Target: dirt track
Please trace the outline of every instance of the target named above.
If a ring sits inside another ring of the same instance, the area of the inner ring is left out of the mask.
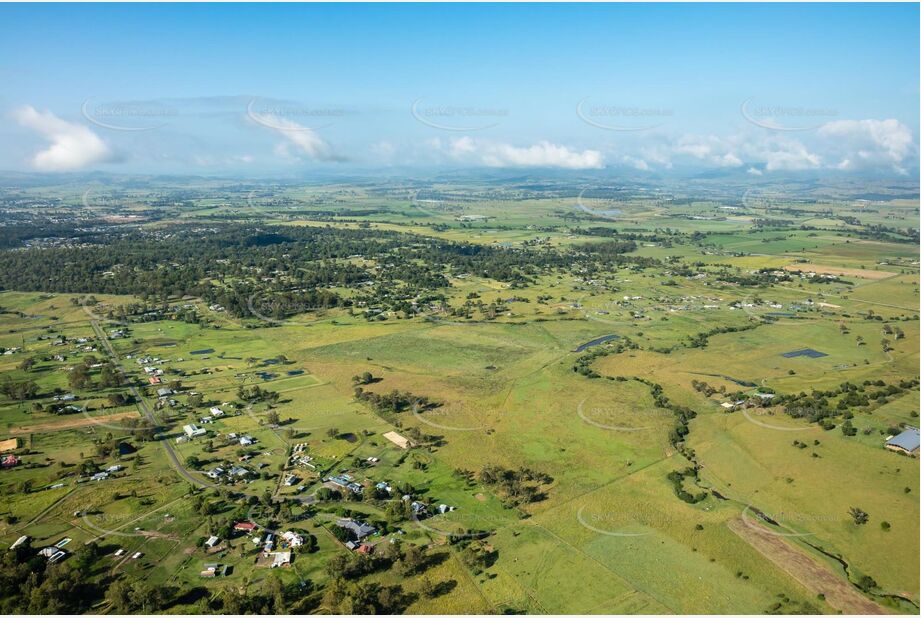
[[[140,416],[137,412],[123,412],[97,417],[87,417],[83,415],[79,415],[59,421],[52,421],[30,425],[25,425],[11,429],[10,433],[14,435],[19,435],[33,433],[41,433],[67,430],[130,418]]]
[[[759,552],[813,593],[824,594],[827,603],[834,608],[846,614],[884,614],[888,613],[880,606],[857,591],[853,586],[819,562],[777,534],[771,532],[757,523],[745,521],[740,518],[729,522],[729,528]]]

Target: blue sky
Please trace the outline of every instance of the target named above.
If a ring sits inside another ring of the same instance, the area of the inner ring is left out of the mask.
[[[759,177],[782,171],[913,173],[918,162],[919,62],[917,4],[669,5],[107,5],[0,5],[0,169],[223,174],[302,174],[317,170],[453,167],[619,169],[654,172],[700,168],[740,169]]]

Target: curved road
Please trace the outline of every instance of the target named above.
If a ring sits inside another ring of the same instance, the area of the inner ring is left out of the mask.
[[[155,426],[159,425],[158,421],[148,405],[143,395],[139,390],[129,379],[119,357],[112,346],[97,320],[91,320],[91,325],[121,377],[123,383],[127,384],[131,393],[135,399],[136,405],[142,416]],[[208,488],[218,488],[217,485],[191,474],[182,464],[168,439],[164,438],[158,441],[164,449],[171,464],[178,474],[197,487]]]

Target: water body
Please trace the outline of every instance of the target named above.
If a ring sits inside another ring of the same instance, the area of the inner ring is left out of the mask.
[[[575,349],[575,352],[580,352],[584,350],[607,342],[619,338],[619,336],[613,334],[597,338],[582,344]]]
[[[701,375],[713,377],[720,377],[738,385],[750,388],[753,388],[758,386],[756,383],[739,379],[734,378],[730,376],[723,374],[701,373],[695,372],[691,372],[697,375]]]
[[[792,358],[801,356],[805,356],[811,358],[818,358],[828,356],[828,354],[809,348],[783,353],[782,356],[786,358]]]
[[[214,348],[206,348],[208,349],[195,350],[190,352],[190,354],[194,355],[198,355],[209,354],[214,352]]]

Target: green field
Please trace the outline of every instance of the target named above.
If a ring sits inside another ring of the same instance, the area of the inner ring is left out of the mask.
[[[758,525],[856,597],[893,613],[918,613],[918,461],[883,448],[890,429],[918,423],[918,246],[852,236],[860,227],[826,216],[824,204],[791,218],[822,230],[756,227],[752,221],[772,214],[758,202],[727,212],[720,200],[600,200],[589,207],[622,209],[617,221],[587,216],[573,196],[460,200],[458,187],[435,187],[432,192],[456,196],[429,203],[404,195],[332,185],[262,189],[256,197],[224,187],[176,213],[183,222],[211,221],[219,215],[282,225],[394,230],[476,245],[517,246],[538,241],[559,250],[602,241],[577,230],[592,224],[642,234],[669,228],[666,241],[640,242],[630,256],[653,260],[646,268],[629,262],[591,276],[563,267],[515,286],[482,273],[449,273],[443,301],[455,307],[474,298],[467,317],[430,310],[408,319],[392,309],[371,320],[351,306],[299,313],[274,322],[250,315],[236,316],[197,297],[159,299],[145,317],[109,318],[111,310],[143,299],[127,296],[4,291],[0,301],[0,375],[9,382],[35,381],[37,395],[0,399],[0,438],[19,438],[19,465],[2,471],[4,545],[26,534],[37,548],[71,537],[70,550],[95,542],[102,553],[91,574],[99,581],[120,577],[186,593],[168,607],[174,613],[208,612],[223,595],[258,591],[275,577],[300,591],[293,608],[318,613],[334,609],[324,591],[339,577],[327,565],[353,553],[335,535],[335,520],[345,514],[376,523],[375,554],[417,545],[428,560],[412,577],[395,567],[375,569],[357,580],[401,588],[407,613],[793,613],[848,613],[858,606],[818,590],[791,566],[764,554],[736,526]],[[313,539],[313,551],[294,549],[291,566],[272,570],[248,536],[236,533],[209,552],[203,540],[243,520],[270,531],[295,530]],[[830,427],[788,414],[785,405],[736,403],[836,389],[845,382],[874,397],[851,407],[845,401]],[[367,372],[374,378],[361,388],[378,396],[397,391],[427,398],[432,405],[382,411],[356,394],[356,378]],[[521,500],[481,474],[492,466],[539,476],[529,500]],[[850,201],[842,212],[868,224],[886,221],[876,210],[909,220],[918,204],[884,203],[869,214]],[[392,515],[403,486],[432,509],[443,504],[455,509],[421,518]],[[364,488],[365,500],[331,495],[329,478],[344,473]],[[216,467],[247,467],[246,479],[234,482],[205,475]],[[125,371],[122,383],[102,387],[102,372],[109,362]],[[80,412],[58,413],[53,397],[73,393]],[[205,580],[199,572],[211,561],[232,567],[226,576]],[[674,436],[678,408],[693,410],[686,435]],[[405,451],[382,436],[391,430],[415,439]],[[90,385],[73,386],[75,365],[89,366]],[[309,468],[289,462],[295,445],[312,459]],[[87,480],[90,472],[124,466],[104,481]],[[182,427],[199,424],[207,434],[186,441]],[[391,496],[368,497],[380,481],[395,488]],[[816,358],[782,356],[805,347],[825,354]],[[155,427],[149,434],[130,424],[149,418]],[[774,516],[774,527],[752,516],[753,509]],[[849,511],[856,506],[870,517],[858,525]],[[577,351],[581,345],[612,335],[607,342]],[[203,424],[215,405],[225,414]],[[669,473],[694,470],[676,484]],[[336,288],[357,298],[361,289]],[[119,441],[133,447],[119,456]]]

